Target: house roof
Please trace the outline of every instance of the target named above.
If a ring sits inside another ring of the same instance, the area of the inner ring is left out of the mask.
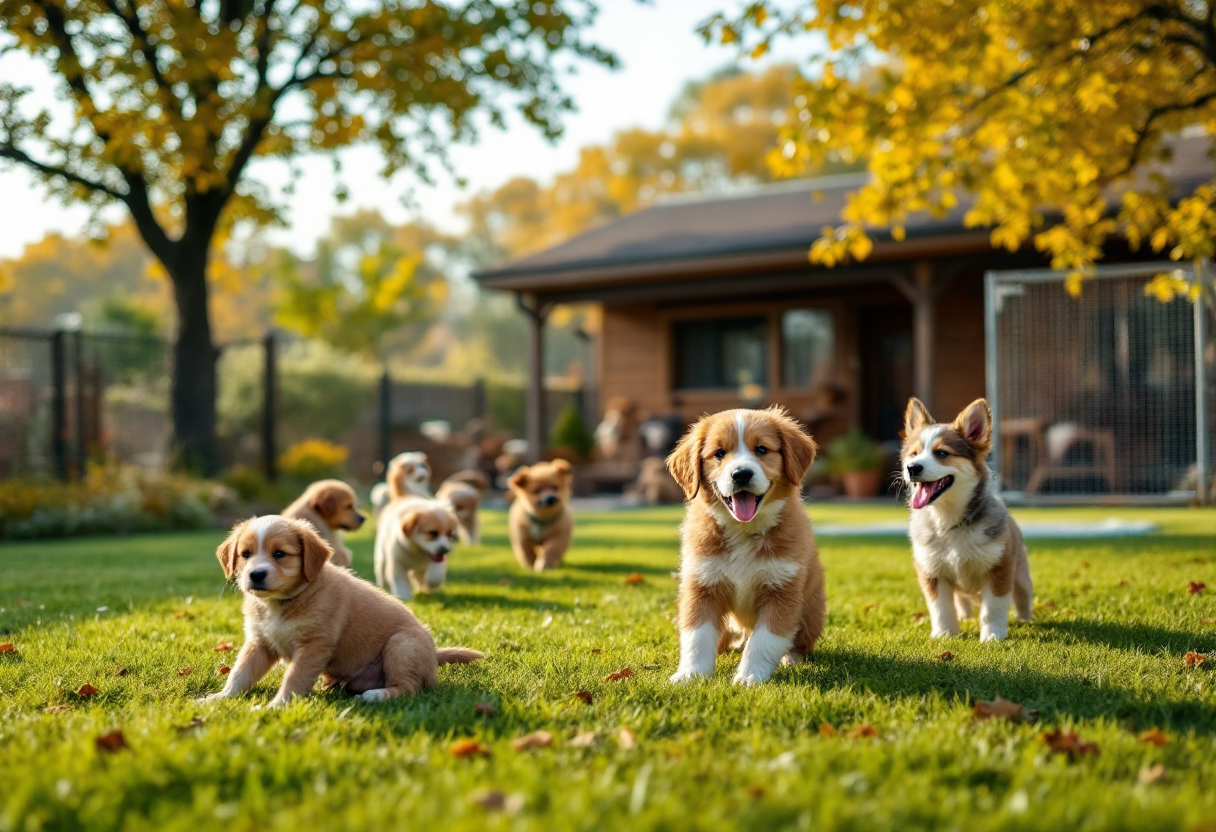
[[[688,195],[667,199],[643,210],[616,219],[555,246],[500,267],[474,274],[482,286],[522,292],[550,292],[643,281],[659,276],[695,276],[741,268],[808,268],[806,252],[825,226],[837,225],[849,194],[866,182],[866,173],[790,181],[725,195]],[[906,224],[906,239],[897,243],[885,232],[876,232],[874,260],[925,258],[946,244],[978,250],[989,248],[987,230],[966,228],[962,221],[968,206],[964,203],[940,219],[922,213],[911,216]],[[1208,137],[1184,137],[1174,144],[1174,157],[1164,171],[1179,193],[1186,193],[1214,176]]]

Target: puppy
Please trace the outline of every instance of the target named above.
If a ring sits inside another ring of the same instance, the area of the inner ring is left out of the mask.
[[[508,531],[514,553],[521,566],[539,572],[560,566],[573,535],[574,519],[570,506],[573,476],[572,466],[563,458],[518,469],[509,479],[508,484],[514,496],[508,517]]]
[[[922,403],[913,397],[906,408],[900,471],[910,490],[910,535],[914,563],[930,613],[933,638],[959,634],[959,619],[970,615],[972,601],[979,601],[980,641],[1000,640],[1006,638],[1011,603],[1021,621],[1031,621],[1033,591],[1026,548],[1019,528],[999,496],[987,461],[991,446],[991,416],[986,400],[978,399],[965,408],[951,424],[936,423]]]
[[[412,600],[414,587],[421,592],[432,592],[444,584],[448,565],[447,560],[457,534],[458,521],[451,504],[432,498],[407,497],[390,503],[380,515],[374,547],[374,563],[376,582],[401,600]]]
[[[352,563],[352,552],[342,543],[341,530],[352,531],[359,529],[365,521],[366,517],[357,511],[357,500],[354,490],[344,482],[337,480],[323,480],[311,484],[301,496],[283,511],[282,516],[309,522],[315,527],[320,535],[331,547],[333,551],[331,562],[338,566],[350,567]]]
[[[488,477],[478,471],[468,470],[455,473],[442,483],[436,493],[436,498],[447,502],[452,505],[458,520],[458,530],[461,541],[467,544],[480,545],[480,536],[478,512],[482,495],[489,487]]]
[[[686,514],[681,529],[681,561],[679,597],[680,664],[671,681],[683,682],[713,673],[717,653],[745,642],[734,683],[750,686],[768,680],[778,663],[798,664],[812,653],[826,622],[825,580],[811,526],[801,500],[801,483],[815,456],[818,446],[783,409],[775,406],[767,410],[736,409],[701,418],[687,433],[667,459],[668,468],[686,495]]]
[[[439,664],[472,662],[484,656],[466,648],[437,649],[429,630],[399,602],[347,571],[328,563],[332,550],[308,522],[277,516],[265,516],[238,523],[216,552],[227,578],[234,579],[245,594],[244,608],[246,640],[222,691],[204,699],[213,700],[246,694],[280,659],[289,663],[281,685],[269,707],[280,707],[309,692],[320,675],[327,686],[341,686],[367,701],[382,701],[436,685]]]
[[[390,501],[410,496],[429,498],[433,496],[430,489],[430,483],[432,472],[424,452],[404,452],[394,457],[388,464],[385,483],[378,484],[373,488],[370,496],[373,506],[373,512],[376,517]]]

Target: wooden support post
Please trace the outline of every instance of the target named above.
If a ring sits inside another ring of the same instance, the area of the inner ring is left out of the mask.
[[[546,421],[544,379],[544,325],[549,309],[543,306],[536,295],[522,295],[518,297],[519,306],[527,318],[529,331],[527,366],[528,379],[526,400],[525,435],[528,445],[528,462],[533,463],[540,461],[544,454]]]
[[[914,393],[931,412],[934,406],[935,378],[935,353],[934,349],[935,327],[935,307],[938,296],[948,281],[935,279],[933,264],[928,261],[917,261],[913,267],[912,280],[901,274],[892,274],[891,281],[908,300],[912,306],[913,318],[913,383]]]
[[[263,337],[263,356],[264,360],[263,377],[262,440],[263,467],[266,480],[273,483],[278,480],[277,453],[277,347],[274,331],[269,329]]]

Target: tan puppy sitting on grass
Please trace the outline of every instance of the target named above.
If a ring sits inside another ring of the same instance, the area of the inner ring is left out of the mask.
[[[333,553],[331,560],[335,565],[349,568],[352,564],[352,553],[342,540],[341,532],[358,530],[366,520],[365,516],[358,512],[356,494],[348,484],[339,480],[330,479],[313,482],[301,496],[283,511],[282,516],[309,522],[315,527],[322,538],[331,546]]]
[[[517,561],[525,568],[539,572],[560,566],[572,539],[574,526],[574,517],[570,507],[572,492],[573,472],[571,464],[562,458],[521,468],[512,475],[508,482],[514,497],[508,516],[509,535]]]

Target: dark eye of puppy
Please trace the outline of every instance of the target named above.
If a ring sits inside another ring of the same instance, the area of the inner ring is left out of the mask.
[[[273,557],[277,560],[279,560],[286,557],[286,553],[281,550],[275,550],[273,553]]]
[[[764,455],[768,453],[768,447],[761,445],[756,447],[755,451],[757,455]]]
[[[948,457],[949,453],[942,449],[938,449],[934,451],[934,456],[938,459],[944,459]]]
[[[725,457],[726,453],[724,449],[719,448],[714,454],[714,459],[721,460]]]
[[[430,531],[427,536],[431,539],[436,539],[438,536],[438,532],[436,531]]]
[[[241,556],[246,559],[250,558],[251,556],[251,551],[247,549],[246,549],[241,552]]]

